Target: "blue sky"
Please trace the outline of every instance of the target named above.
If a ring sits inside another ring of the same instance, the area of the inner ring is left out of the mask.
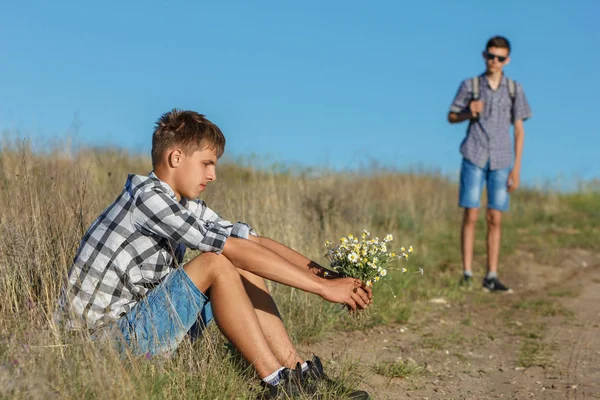
[[[459,147],[467,125],[448,125],[445,114],[461,80],[480,73],[484,67],[480,54],[488,38],[499,33],[508,37],[513,45],[512,62],[504,71],[523,85],[535,116],[527,122],[522,178],[526,184],[600,178],[598,114],[600,83],[597,72],[600,61],[599,1],[464,1],[374,2],[334,1],[273,2],[127,1],[96,2],[3,1],[0,8],[0,129],[32,138],[41,146],[50,139],[72,135],[76,144],[117,145],[138,152],[149,152],[153,124],[162,113],[174,107],[198,110],[220,126],[229,142],[225,153],[231,156],[254,154],[271,161],[343,169],[363,168],[376,159],[380,164],[403,169],[424,168],[455,176],[460,162]]]

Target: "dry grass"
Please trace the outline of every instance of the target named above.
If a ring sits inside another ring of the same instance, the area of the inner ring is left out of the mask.
[[[59,149],[36,152],[26,143],[6,144],[0,151],[0,350],[0,397],[31,398],[251,398],[255,377],[237,355],[228,348],[216,329],[211,329],[201,343],[183,347],[173,359],[158,361],[119,356],[108,344],[91,342],[88,337],[72,336],[57,332],[51,318],[59,291],[82,235],[93,220],[120,193],[128,173],[147,174],[150,170],[150,159],[115,149],[86,149],[72,153]],[[456,185],[436,175],[402,173],[381,170],[365,176],[348,173],[324,173],[317,175],[298,172],[259,171],[231,164],[219,166],[219,180],[211,187],[205,201],[227,219],[248,221],[260,234],[274,238],[321,262],[324,241],[367,229],[378,235],[393,233],[400,244],[413,244],[416,253],[411,266],[425,268],[426,276],[415,275],[395,282],[392,286],[399,296],[395,299],[384,287],[377,292],[377,306],[371,318],[372,324],[407,320],[420,300],[440,295],[459,297],[454,277],[460,268],[457,234],[461,216],[456,206]],[[517,230],[521,235],[534,234],[557,225],[571,229],[565,237],[555,234],[552,239],[566,245],[598,246],[585,238],[600,225],[596,207],[599,192],[593,190],[571,196],[523,190],[515,199],[513,216],[506,219],[507,253]],[[294,338],[299,341],[314,339],[329,330],[357,327],[335,307],[325,303],[315,296],[273,285],[283,316]]]

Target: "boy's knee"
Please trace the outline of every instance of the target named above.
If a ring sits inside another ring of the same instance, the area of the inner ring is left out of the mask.
[[[465,209],[464,215],[463,218],[463,224],[466,225],[474,225],[477,223],[478,215],[478,209]]]
[[[213,253],[207,252],[199,255],[184,265],[184,269],[188,275],[200,290],[206,290],[219,279],[240,280],[240,275],[237,269],[225,256]]]
[[[501,212],[495,210],[491,210],[490,212],[489,210],[486,216],[488,226],[493,227],[500,226],[501,222]]]

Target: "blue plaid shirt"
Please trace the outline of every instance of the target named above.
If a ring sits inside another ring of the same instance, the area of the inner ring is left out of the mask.
[[[524,92],[522,86],[516,82],[516,89],[514,103],[510,96],[508,88],[508,80],[504,75],[499,86],[495,91],[491,88],[485,75],[481,75],[480,82],[480,100],[484,102],[484,110],[477,121],[471,121],[468,127],[467,134],[460,147],[460,152],[465,158],[483,169],[489,160],[491,170],[511,168],[513,164],[513,148],[510,133],[510,125],[519,120],[525,120],[531,117],[532,113]],[[457,113],[468,111],[470,102],[472,98],[472,79],[467,79],[462,82],[450,108],[450,112]]]

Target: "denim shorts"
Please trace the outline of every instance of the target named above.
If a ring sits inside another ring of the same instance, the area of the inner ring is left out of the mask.
[[[509,207],[509,197],[507,182],[510,171],[510,168],[495,170],[489,170],[489,161],[483,169],[463,158],[461,169],[460,176],[459,206],[465,208],[479,208],[482,191],[485,182],[487,182],[487,191],[488,203],[487,208],[502,211],[507,211]]]
[[[159,354],[172,354],[187,334],[194,341],[213,318],[211,306],[208,297],[197,288],[182,268],[178,268],[170,272],[165,279],[127,313],[117,320],[117,328],[121,332],[125,345],[138,355],[145,355],[149,357]]]

